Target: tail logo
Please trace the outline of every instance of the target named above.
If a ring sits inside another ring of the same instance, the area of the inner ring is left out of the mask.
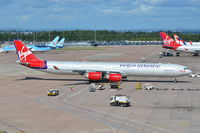
[[[166,45],[170,45],[170,43],[174,40],[171,39],[167,36],[165,40],[164,41],[165,46]],[[168,38],[169,38],[169,39],[168,40]]]
[[[57,45],[58,44],[53,42],[52,41],[53,45]]]
[[[26,61],[26,57],[31,54],[33,53],[29,50],[25,52],[23,52],[23,51],[25,47],[23,46],[21,50],[22,51],[18,51],[18,54],[21,62],[22,60]]]

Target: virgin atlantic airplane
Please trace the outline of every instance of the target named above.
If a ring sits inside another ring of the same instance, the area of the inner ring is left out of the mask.
[[[180,43],[178,43],[175,41],[169,36],[165,33],[164,32],[160,32],[160,35],[164,43],[165,44],[161,46],[166,49],[170,49],[176,51],[176,56],[179,56],[180,52],[192,53],[194,57],[195,56],[198,56],[200,52],[200,45],[183,45]]]
[[[73,74],[79,74],[84,76],[90,81],[98,81],[103,79],[107,79],[110,81],[117,82],[121,81],[123,77],[131,76],[150,77],[176,77],[185,76],[191,73],[192,71],[186,67],[181,65],[173,64],[150,63],[138,63],[116,62],[81,62],[75,61],[77,62],[67,61],[46,61],[38,58],[19,40],[15,40],[14,42],[19,59],[20,64],[33,69],[49,73],[62,74],[70,75]]]

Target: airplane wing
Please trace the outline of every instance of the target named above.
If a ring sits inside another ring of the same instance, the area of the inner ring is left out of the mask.
[[[4,51],[1,47],[0,50],[0,52],[3,52]]]
[[[114,73],[121,74],[124,76],[127,75],[117,70],[115,71],[116,70],[110,71],[103,71],[99,70],[101,71],[97,70],[86,70],[88,71],[84,70],[72,70],[72,71],[81,75],[83,75],[90,72],[101,72],[104,77],[106,74]]]

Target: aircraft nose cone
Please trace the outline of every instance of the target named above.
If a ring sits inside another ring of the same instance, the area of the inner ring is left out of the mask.
[[[188,74],[192,73],[192,70],[189,69],[185,72]]]

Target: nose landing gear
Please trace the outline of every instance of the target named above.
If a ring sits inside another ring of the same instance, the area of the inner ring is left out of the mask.
[[[175,77],[174,82],[175,83],[177,83],[177,79]]]

